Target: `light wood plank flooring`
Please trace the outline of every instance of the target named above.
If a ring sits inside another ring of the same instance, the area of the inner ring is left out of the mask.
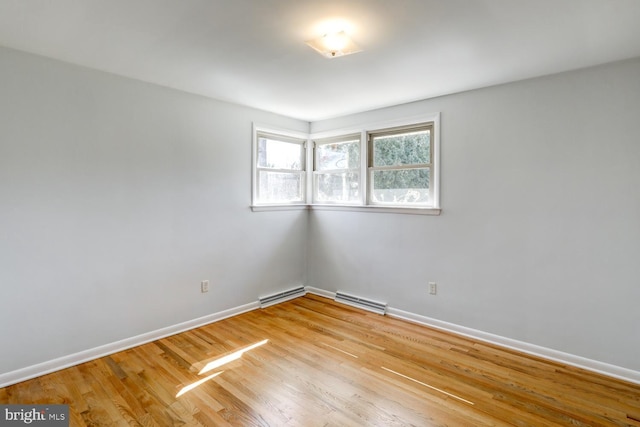
[[[351,308],[317,296],[309,295],[262,310],[257,310],[22,383],[0,389],[0,403],[64,403],[70,405],[71,426],[165,426],[178,425],[201,426],[494,426],[640,426],[640,386],[624,382],[425,327]],[[204,366],[224,363],[220,366],[200,374]]]

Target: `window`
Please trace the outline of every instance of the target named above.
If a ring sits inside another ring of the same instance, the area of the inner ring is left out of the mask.
[[[253,210],[303,209],[309,207],[316,209],[436,215],[440,215],[439,196],[439,137],[440,117],[438,113],[430,115],[422,115],[409,119],[345,129],[332,129],[311,135],[254,126],[253,199]]]
[[[256,136],[254,186],[254,204],[296,204],[305,203],[306,186],[305,173],[305,140],[286,136],[257,131]]]
[[[340,204],[361,204],[361,196],[360,173],[361,169],[360,150],[360,135],[314,141],[313,203]]]
[[[369,203],[375,205],[402,206],[432,206],[434,197],[432,188],[433,176],[432,147],[433,123],[424,125],[371,132],[368,135],[368,182],[369,186],[368,199]]]

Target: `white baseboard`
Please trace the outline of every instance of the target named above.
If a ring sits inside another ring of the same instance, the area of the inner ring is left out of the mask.
[[[6,373],[0,374],[0,388],[1,388],[63,369],[150,342],[192,329],[259,308],[259,302],[254,302],[174,325],[90,349]]]
[[[335,292],[332,292],[317,288],[309,286],[305,286],[305,289],[307,293],[309,293],[328,298],[333,299],[335,298]]]
[[[393,317],[471,338],[477,340],[497,345],[564,364],[573,366],[633,383],[640,384],[640,372],[594,360],[548,348],[466,327],[394,308],[388,307],[386,313],[389,317]],[[335,293],[306,285],[305,290],[309,293],[332,299],[336,298]]]
[[[256,309],[260,308],[259,302],[254,302],[164,328],[80,352],[9,372],[0,375],[0,388],[14,384],[105,356],[166,337]],[[485,332],[394,308],[388,307],[386,312],[388,316],[431,327],[515,350],[561,363],[585,369],[630,382],[640,384],[640,372],[590,359]],[[336,298],[334,292],[305,285],[305,292],[332,299]]]
[[[477,340],[497,345],[564,364],[573,366],[630,382],[640,384],[640,372],[594,360],[517,340],[446,322],[393,308],[387,308],[387,316],[398,318],[471,338]]]

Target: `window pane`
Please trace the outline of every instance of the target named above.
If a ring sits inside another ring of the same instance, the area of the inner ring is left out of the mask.
[[[429,168],[421,168],[419,169],[383,170],[373,171],[371,175],[372,179],[372,186],[371,197],[373,202],[380,203],[406,204],[413,203],[429,203],[429,177],[430,173]]]
[[[315,202],[341,202],[356,203],[360,202],[359,177],[358,173],[343,172],[345,173],[323,173],[314,175],[315,195]]]
[[[360,150],[359,141],[349,141],[336,143],[318,144],[316,147],[316,169],[321,171],[324,170],[349,169],[356,169],[360,167]]]
[[[263,137],[258,137],[258,167],[274,169],[279,169],[302,170],[303,144],[275,140]]]
[[[393,166],[415,164],[430,164],[430,130],[419,131],[393,135],[373,136],[373,167],[386,166]]]
[[[303,182],[301,173],[289,173],[273,172],[262,170],[258,172],[258,200],[263,203],[299,202],[303,201],[303,191],[302,193]]]

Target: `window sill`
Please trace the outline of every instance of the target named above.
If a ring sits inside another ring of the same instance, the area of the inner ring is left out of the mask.
[[[250,206],[253,212],[277,211],[306,210],[333,211],[344,211],[357,212],[380,213],[405,214],[416,215],[424,215],[439,216],[442,209],[438,208],[402,207],[385,206],[365,205],[355,205],[349,206],[345,205],[317,204],[309,205],[294,204],[290,205],[254,205]]]
[[[311,205],[308,207],[312,210],[343,211],[379,213],[405,214],[418,215],[432,215],[437,216],[441,214],[441,208],[404,207],[391,206],[361,205],[346,206],[344,205],[328,205]]]
[[[289,205],[254,205],[250,206],[253,212],[276,211],[304,210],[309,209],[309,205],[303,204],[291,204]]]

